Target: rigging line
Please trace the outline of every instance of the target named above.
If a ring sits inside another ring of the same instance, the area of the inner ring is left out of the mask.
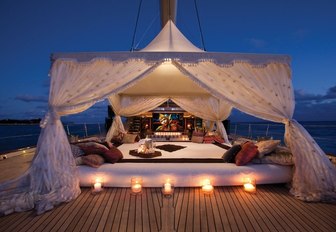
[[[130,51],[134,51],[134,45],[136,33],[138,22],[140,14],[141,7],[142,3],[142,0],[140,0],[139,6],[138,8],[138,12],[135,26],[133,36],[132,43]]]
[[[137,49],[139,45],[142,41],[147,33],[148,33],[149,29],[153,26],[154,23],[157,19],[160,13],[161,12],[158,12],[149,25],[143,34],[139,41],[135,46],[134,49]]]
[[[201,26],[200,21],[198,9],[197,5],[196,0],[194,0],[194,3],[196,11],[198,23],[200,32],[201,38],[203,49],[205,52],[206,50],[204,40],[204,39]]]

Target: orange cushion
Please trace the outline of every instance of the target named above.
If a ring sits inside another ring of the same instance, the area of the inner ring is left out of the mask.
[[[246,164],[252,160],[252,159],[258,155],[258,148],[254,143],[249,141],[249,142],[244,143],[242,146],[242,148],[237,155],[235,159],[235,162],[237,166],[241,166]]]

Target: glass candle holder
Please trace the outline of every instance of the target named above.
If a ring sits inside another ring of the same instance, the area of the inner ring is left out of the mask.
[[[99,178],[95,178],[93,182],[92,193],[94,194],[101,193],[99,192],[103,191],[103,179],[98,177]]]
[[[174,191],[174,187],[170,181],[171,180],[167,180],[163,185],[162,190],[162,194],[166,197],[170,197],[172,196]]]
[[[141,193],[142,189],[142,178],[140,177],[135,177],[131,178],[131,187],[132,193],[137,194],[137,193]]]
[[[202,192],[205,194],[210,194],[212,193],[214,189],[212,185],[211,186],[211,181],[209,179],[205,179],[202,186]]]
[[[244,178],[243,183],[244,191],[251,193],[256,193],[256,180],[254,178],[246,177],[248,178]]]

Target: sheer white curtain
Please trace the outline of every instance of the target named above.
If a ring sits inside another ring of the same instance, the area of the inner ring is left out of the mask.
[[[218,131],[224,139],[225,143],[230,144],[227,133],[223,125],[222,121],[228,118],[232,110],[232,106],[223,100],[220,100],[214,97],[210,96],[190,96],[186,97],[182,96],[170,98],[178,105],[187,111],[194,115],[203,119],[215,122],[217,126]]]
[[[106,136],[106,141],[110,141],[115,134],[119,132],[126,132],[123,125],[120,116],[128,117],[142,114],[147,112],[159,106],[164,102],[168,100],[168,97],[150,96],[128,96],[112,95],[108,98],[116,115],[114,118],[113,123]]]
[[[136,82],[156,67],[155,63],[150,65],[142,61],[138,60],[119,61],[115,62],[103,59],[98,59],[85,63],[80,63],[73,61],[59,60],[54,63],[51,70],[51,84],[49,98],[49,110],[44,121],[40,124],[43,128],[39,138],[35,156],[29,169],[23,176],[15,180],[9,181],[0,185],[0,214],[6,214],[16,211],[21,211],[30,209],[35,207],[38,214],[45,212],[61,202],[69,201],[76,198],[80,193],[79,183],[74,160],[67,137],[59,116],[78,113],[92,106],[96,101],[121,90]]]
[[[174,65],[198,84],[221,99],[225,99],[235,107],[242,111],[260,118],[276,122],[281,122],[285,123],[286,127],[285,141],[292,151],[294,156],[295,164],[295,168],[291,192],[297,197],[303,200],[310,201],[326,201],[332,199],[336,199],[336,170],[320,148],[302,126],[292,119],[295,103],[293,90],[291,82],[291,75],[289,66],[285,64],[270,63],[262,66],[253,66],[246,62],[236,62],[231,65],[220,66],[210,61],[206,61],[196,64],[182,64],[174,61]]]

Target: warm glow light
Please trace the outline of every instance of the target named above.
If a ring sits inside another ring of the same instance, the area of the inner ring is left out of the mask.
[[[171,196],[173,193],[173,186],[170,181],[170,179],[167,179],[163,186],[162,191],[163,195],[167,196]]]
[[[93,192],[96,193],[97,193],[103,190],[102,185],[102,178],[96,178],[93,186]]]
[[[138,177],[133,177],[131,180],[131,187],[132,193],[140,193],[142,190],[142,178]]]
[[[256,191],[256,184],[255,179],[251,178],[245,178],[243,182],[244,190],[247,192],[251,193],[255,193]]]
[[[211,184],[211,183],[210,179],[206,179],[203,181],[202,192],[206,194],[210,194],[212,193],[214,188],[213,187]]]

